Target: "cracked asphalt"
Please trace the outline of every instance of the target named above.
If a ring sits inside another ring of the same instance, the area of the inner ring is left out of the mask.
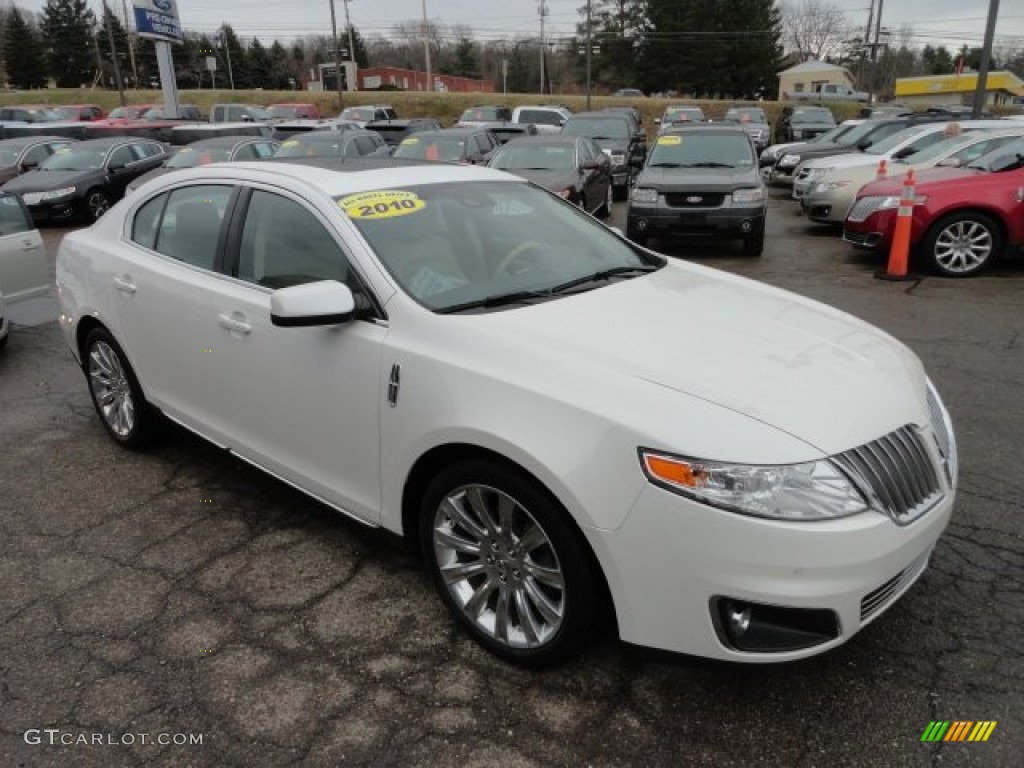
[[[149,453],[124,453],[105,436],[55,322],[15,329],[0,364],[0,761],[2,766],[572,766],[1020,766],[1024,751],[1024,472],[1024,258],[975,279],[889,283],[872,279],[879,260],[852,252],[829,230],[810,227],[778,193],[771,205],[767,248],[761,260],[744,259],[736,246],[675,249],[671,252],[821,299],[881,326],[919,353],[953,413],[961,454],[960,490],[953,520],[924,576],[897,604],[844,647],[816,659],[790,665],[746,667],[642,651],[603,637],[578,660],[541,673],[516,669],[489,657],[453,627],[424,572],[397,540],[350,521],[176,427]],[[987,743],[920,743],[931,720],[999,721]],[[63,231],[46,230],[51,256]]]

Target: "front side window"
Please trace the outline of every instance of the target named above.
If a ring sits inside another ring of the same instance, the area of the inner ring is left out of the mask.
[[[551,291],[606,270],[645,271],[654,268],[653,262],[595,220],[548,193],[524,182],[464,181],[370,191],[338,198],[338,204],[354,223],[386,269],[405,292],[427,308],[441,312],[525,291]]]
[[[108,167],[113,168],[125,166],[133,162],[137,159],[131,145],[127,145],[116,148],[111,154]]]
[[[221,226],[227,210],[232,191],[231,187],[220,185],[199,185],[176,189],[170,192],[158,229],[154,250],[175,259],[208,270],[214,269]]]
[[[22,162],[26,165],[33,164],[37,165],[45,160],[50,156],[51,152],[50,146],[45,144],[34,147],[27,152]],[[57,145],[61,147],[66,145]]]
[[[0,195],[0,237],[25,232],[33,228],[30,223],[22,206],[17,197],[10,195]]]
[[[347,259],[332,235],[316,216],[302,205],[288,198],[261,190],[254,190],[247,210],[241,238],[237,278],[269,288],[275,289],[323,280],[335,280],[348,284],[356,291],[356,283],[350,276]]]

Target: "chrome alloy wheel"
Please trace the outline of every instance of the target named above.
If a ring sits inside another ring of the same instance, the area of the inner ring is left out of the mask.
[[[969,219],[962,219],[951,224],[938,233],[934,245],[934,259],[940,268],[950,273],[969,273],[980,269],[991,258],[994,244],[992,232],[982,223]]]
[[[112,432],[121,437],[128,437],[135,425],[135,406],[132,396],[131,386],[117,353],[105,341],[98,341],[92,346],[89,356],[89,386],[102,417]]]
[[[512,497],[492,487],[474,484],[458,487],[444,497],[433,518],[433,546],[440,573],[453,600],[468,620],[487,636],[509,648],[537,648],[550,640],[562,625],[565,614],[565,578],[552,542],[534,517]]]
[[[106,194],[101,191],[94,191],[88,194],[87,202],[87,206],[91,217],[94,221],[99,219],[108,211],[111,206],[109,199]]]

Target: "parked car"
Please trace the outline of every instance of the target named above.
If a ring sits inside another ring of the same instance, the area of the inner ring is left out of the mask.
[[[842,122],[834,128],[805,142],[801,141],[788,142],[770,145],[761,152],[759,158],[759,163],[764,173],[769,173],[777,162],[781,154],[790,148],[802,144],[816,144],[828,142],[838,142],[854,127],[864,122],[864,119],[851,119]]]
[[[911,245],[920,259],[937,273],[951,277],[966,277],[976,275],[1002,256],[1024,246],[1024,155],[1024,138],[1005,144],[963,168],[946,167],[923,171],[917,176],[911,222]],[[861,188],[846,218],[843,238],[859,248],[889,250],[898,212],[903,179],[892,178],[870,183]]]
[[[307,119],[320,119],[322,116],[317,106],[312,103],[279,103],[268,106],[269,119],[284,120]]]
[[[138,104],[118,107],[110,111],[106,117],[93,122],[98,122],[111,125],[121,124],[130,121],[140,120],[145,113],[154,108],[163,105],[157,104]]]
[[[554,105],[522,105],[515,107],[512,111],[511,122],[518,124],[531,124],[535,126],[538,135],[547,134],[547,135],[560,133],[562,127],[573,113],[566,107]]]
[[[86,121],[55,121],[51,122],[25,123],[7,123],[4,129],[4,138],[36,139],[42,137],[59,137],[68,140],[79,140],[91,137],[87,134],[94,123]]]
[[[152,179],[174,171],[220,162],[231,162],[264,160],[273,157],[279,146],[277,142],[267,138],[244,136],[225,136],[199,140],[182,147],[172,154],[168,155],[161,165],[134,179],[127,185],[126,192],[131,192]]]
[[[860,112],[860,117],[867,119],[882,119],[894,117],[902,117],[912,115],[913,111],[908,107],[901,105],[877,105],[862,108]]]
[[[601,219],[610,217],[613,199],[611,161],[595,142],[585,137],[568,137],[549,135],[514,139],[499,148],[487,163],[490,167],[510,172],[529,180]]]
[[[811,91],[800,91],[784,94],[784,98],[800,101],[840,101],[869,102],[871,97],[865,92],[856,90],[845,84],[824,83],[817,86]]]
[[[365,105],[348,107],[342,110],[337,119],[344,122],[354,123],[363,128],[370,122],[398,119],[398,115],[393,106],[385,104],[378,105]]]
[[[477,105],[464,110],[456,124],[459,127],[480,127],[481,123],[494,122],[512,122],[512,109],[503,105]]]
[[[48,257],[41,235],[35,227],[28,209],[18,195],[0,190],[0,291],[8,308],[13,304],[49,294],[53,283],[51,272],[52,263]],[[0,315],[7,314],[0,310]]]
[[[613,184],[613,197],[618,200],[626,199],[629,190],[644,161],[646,154],[646,134],[637,130],[634,121],[628,116],[598,111],[578,113],[572,116],[563,127],[562,134],[569,137],[580,136],[594,140],[610,158],[612,164]]]
[[[372,131],[356,129],[342,132],[332,131],[314,131],[293,136],[281,143],[274,155],[275,158],[323,157],[345,157],[388,156],[390,149],[380,135]]]
[[[599,111],[617,114],[623,114],[631,118],[635,124],[637,130],[643,129],[643,119],[642,114],[639,108],[632,106],[609,106],[603,108]]]
[[[885,175],[904,175],[908,169],[922,170],[950,157],[965,158],[969,162],[1023,134],[1024,128],[998,137],[981,128],[948,138],[944,123],[906,128],[871,147],[863,153],[835,156],[809,161],[799,168],[794,185],[794,196],[798,197],[804,214],[814,222],[842,225],[860,187],[876,179],[881,161],[886,161]],[[966,135],[974,137],[970,143],[962,141]],[[980,127],[984,121],[975,121]],[[937,146],[939,153],[932,152]]]
[[[246,121],[237,123],[220,122],[206,123],[192,123],[174,126],[170,129],[168,142],[175,146],[183,146],[205,139],[223,137],[257,137],[265,139],[272,139],[274,131],[270,124]]]
[[[627,237],[643,246],[651,238],[706,237],[710,236],[742,239],[744,255],[760,256],[764,245],[767,194],[758,170],[757,156],[750,136],[742,127],[718,124],[695,124],[687,127],[678,127],[658,138],[632,191],[627,217]]]
[[[212,106],[210,112],[210,122],[217,123],[262,122],[271,119],[269,111],[265,106],[259,105],[236,103],[217,103]]]
[[[393,155],[397,158],[403,158],[476,164],[486,164],[492,153],[499,145],[497,138],[486,128],[456,128],[420,132],[404,138],[394,150]]]
[[[99,219],[110,207],[124,196],[127,185],[134,179],[160,165],[165,160],[165,145],[151,140],[128,137],[112,137],[78,142],[57,151],[36,169],[23,174],[3,185],[2,190],[20,194],[36,222],[65,220],[81,217],[94,221]]]
[[[36,168],[56,151],[71,144],[72,140],[58,136],[40,136],[0,140],[0,184],[4,183],[25,172]]]
[[[442,125],[434,118],[412,118],[386,121],[375,121],[367,124],[364,129],[373,131],[380,135],[390,147],[397,147],[405,137],[420,132],[442,130]]]
[[[0,107],[0,121],[11,121],[25,123],[39,123],[60,121],[65,118],[52,106],[46,105],[44,106],[20,106]]]
[[[645,95],[642,90],[634,88],[620,88],[613,93],[613,96],[619,98],[643,98]]]
[[[142,113],[140,119],[144,121],[166,121],[170,120],[195,121],[204,121],[203,115],[197,106],[186,104],[179,104],[177,108],[177,116],[173,118],[169,116],[165,107],[163,104],[154,106]]]
[[[691,105],[671,105],[666,107],[661,117],[656,120],[656,124],[659,125],[659,134],[663,133],[677,123],[706,122],[707,119],[703,110],[699,106]]]
[[[766,114],[761,107],[737,106],[726,110],[723,119],[725,123],[737,124],[743,127],[750,135],[756,150],[759,154],[771,143],[771,127]]]
[[[830,130],[836,126],[836,121],[832,112],[828,107],[820,106],[786,105],[783,109],[776,128],[775,143],[782,143],[800,140],[806,141]]]
[[[503,144],[514,138],[518,138],[528,136],[540,135],[537,125],[533,123],[486,122],[479,125],[480,128],[490,131],[493,136],[498,140],[499,144]]]
[[[350,172],[283,163],[206,166],[159,178],[90,228],[65,234],[55,261],[64,337],[83,372],[99,421],[116,445],[139,449],[159,426],[159,412],[349,516],[414,541],[453,620],[485,648],[508,661],[537,666],[566,658],[596,636],[606,615],[626,642],[737,662],[784,662],[835,649],[885,612],[921,575],[953,509],[958,473],[955,441],[947,413],[918,358],[906,346],[862,321],[798,295],[641,249],[591,217],[517,177],[488,168],[420,163],[397,169],[390,164]]]

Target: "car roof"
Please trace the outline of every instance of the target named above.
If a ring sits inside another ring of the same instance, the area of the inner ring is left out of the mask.
[[[512,144],[517,146],[530,145],[563,146],[573,146],[583,137],[569,136],[564,136],[557,134],[550,135],[528,135],[516,137],[508,141],[505,146]]]
[[[253,135],[232,135],[230,136],[222,136],[205,139],[201,139],[190,143],[184,146],[192,148],[231,148],[239,144],[257,141],[266,141],[270,138]]]
[[[406,186],[476,180],[524,182],[521,178],[482,166],[468,166],[428,162],[399,161],[391,158],[359,159],[334,159],[330,162],[296,162],[290,157],[268,162],[246,162],[207,166],[187,171],[188,176],[175,175],[175,179],[191,179],[235,175],[242,179],[265,179],[269,181],[286,177],[296,182],[307,185],[333,197],[380,189],[401,189]]]
[[[348,140],[348,137],[352,137],[369,134],[369,131],[361,130],[348,130],[344,131],[330,130],[312,130],[314,131],[302,132],[294,134],[287,137],[286,141],[296,141],[306,143],[321,143],[336,142],[343,139]]]
[[[690,133],[734,133],[740,135],[746,135],[746,131],[743,129],[742,124],[736,123],[723,123],[693,122],[691,123],[674,123],[669,126],[662,135]]]
[[[0,140],[0,147],[13,146],[23,146],[27,144],[42,143],[56,141],[70,143],[81,143],[73,138],[55,135],[24,135],[26,136],[14,137]]]
[[[108,148],[123,144],[142,142],[153,143],[161,143],[154,139],[144,137],[130,136],[113,136],[111,137],[103,137],[74,142],[74,149],[91,149]]]
[[[592,119],[620,119],[628,121],[632,119],[624,112],[612,111],[614,112],[604,111],[591,111],[587,112],[574,113],[569,119],[574,120],[579,118]]]

